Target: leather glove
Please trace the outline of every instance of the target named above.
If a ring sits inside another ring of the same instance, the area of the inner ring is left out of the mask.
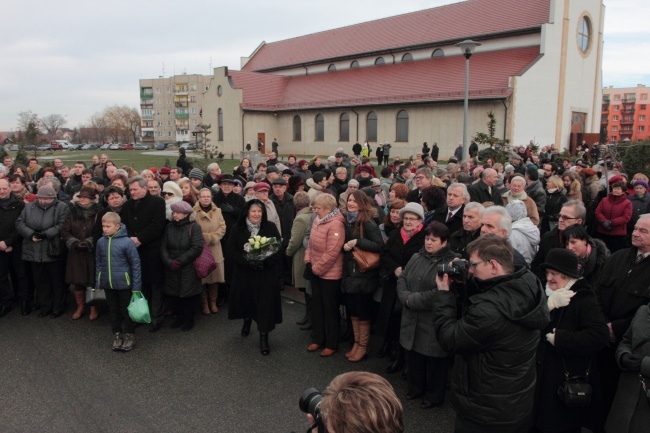
[[[222,203],[222,205],[220,206],[222,213],[234,213],[234,208],[231,204],[227,203]]]
[[[640,371],[641,366],[644,356],[639,354],[626,353],[621,356],[620,361],[621,365],[624,369],[629,371],[636,372]]]
[[[85,251],[89,251],[90,248],[88,244],[84,241],[85,242],[77,242],[74,246],[74,247],[77,251],[81,251],[81,252]]]
[[[564,307],[569,305],[571,298],[575,295],[575,291],[567,290],[560,289],[555,291],[548,297],[547,302],[548,307],[550,311],[554,309]]]
[[[607,230],[611,230],[612,228],[612,222],[608,220],[607,221],[603,221],[601,224],[603,228]]]
[[[552,333],[547,333],[546,335],[546,339],[551,345],[555,346],[555,328]]]
[[[181,269],[181,265],[179,261],[177,260],[173,260],[170,265],[170,269],[174,271]]]
[[[34,238],[42,240],[47,239],[47,235],[43,232],[34,232],[32,235]]]

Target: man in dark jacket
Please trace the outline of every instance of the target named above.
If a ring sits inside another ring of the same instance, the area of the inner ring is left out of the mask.
[[[546,196],[546,192],[544,187],[539,179],[539,172],[534,168],[528,167],[525,174],[526,186],[525,191],[528,196],[534,200],[537,206],[538,212],[541,220],[545,213]]]
[[[469,244],[480,236],[481,228],[481,214],[485,208],[480,203],[470,202],[464,206],[462,219],[463,225],[461,229],[452,233],[449,240],[450,249],[455,253],[459,254],[465,259],[469,258],[467,254],[466,249]]]
[[[28,305],[26,280],[24,263],[21,257],[22,251],[22,239],[17,230],[15,224],[25,205],[23,201],[16,198],[10,190],[9,182],[3,178],[0,182],[0,318],[10,313],[12,305],[12,295],[9,280],[9,271],[13,269],[12,278],[14,289],[18,291],[21,301],[21,315],[28,315],[31,311]]]
[[[541,332],[550,322],[549,312],[543,288],[535,276],[524,268],[514,269],[512,247],[508,240],[494,235],[485,235],[468,245],[469,261],[469,271],[477,287],[477,292],[469,297],[461,318],[457,319],[457,303],[455,294],[449,291],[450,284],[448,275],[436,276],[437,287],[439,291],[433,300],[435,315],[434,327],[438,342],[448,352],[456,354],[451,389],[450,404],[457,411],[455,432],[478,432],[485,431],[505,433],[528,432],[532,422],[536,376],[535,355]]]
[[[430,154],[430,156],[432,160],[437,162],[438,161],[439,153],[439,148],[437,144],[437,142],[433,142]]]
[[[503,202],[499,190],[496,186],[498,178],[498,174],[495,169],[488,168],[483,171],[481,180],[475,184],[471,185],[468,189],[472,201],[480,203],[491,202],[495,205],[502,206]]]
[[[463,214],[465,201],[469,199],[469,194],[465,185],[458,183],[453,183],[447,189],[447,194],[446,205],[443,207],[441,212],[435,212],[433,220],[444,223],[448,228],[451,234],[463,228]]]
[[[614,352],[618,344],[629,327],[636,312],[640,306],[648,304],[650,300],[650,286],[647,279],[650,274],[650,214],[644,214],[639,219],[632,234],[632,247],[615,252],[607,260],[602,271],[597,291],[610,332],[610,346],[601,352],[598,360],[607,410],[610,407],[615,393],[620,373],[614,358]]]
[[[161,288],[164,275],[164,267],[160,254],[160,246],[166,223],[166,208],[164,198],[150,195],[146,187],[147,180],[139,176],[135,176],[127,181],[127,187],[131,195],[131,199],[127,200],[122,209],[121,218],[127,229],[128,235],[137,247],[142,269],[142,284],[144,297],[149,300],[151,317],[151,331],[155,332],[160,329],[164,317],[165,301]]]
[[[179,157],[177,160],[176,167],[180,167],[182,170],[184,176],[187,176],[193,167],[193,165],[187,160],[186,155],[186,149],[184,148],[180,148],[179,151]]]
[[[291,283],[291,270],[292,258],[287,256],[285,252],[291,237],[291,233],[296,213],[295,206],[292,195],[286,192],[287,188],[287,182],[282,178],[278,178],[273,181],[273,193],[268,197],[274,205],[280,219],[282,236],[281,245],[281,255],[283,259],[280,270],[279,275],[282,281]]]

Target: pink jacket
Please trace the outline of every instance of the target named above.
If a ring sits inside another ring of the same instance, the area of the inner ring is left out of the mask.
[[[339,211],[336,215],[324,221],[317,223],[317,218],[313,222],[309,238],[308,246],[305,253],[305,263],[311,262],[313,273],[323,279],[328,280],[337,280],[342,278],[343,270],[343,246],[345,242],[345,236],[344,217]]]
[[[596,218],[599,223],[597,229],[599,233],[617,236],[627,235],[627,225],[632,217],[632,204],[625,194],[617,197],[610,193],[607,197],[603,198],[598,205],[595,211]],[[611,230],[605,230],[600,223],[608,220],[612,222]]]

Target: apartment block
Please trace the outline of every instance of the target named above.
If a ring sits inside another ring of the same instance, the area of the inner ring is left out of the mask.
[[[601,120],[601,125],[606,128],[609,142],[613,142],[645,140],[650,137],[650,115],[648,95],[650,89],[640,83],[637,87],[629,88],[615,88],[611,86],[603,89],[603,96]]]
[[[183,142],[192,141],[192,131],[201,123],[203,95],[207,90],[212,77],[195,74],[182,74],[169,77],[162,77],[155,79],[139,79],[140,91],[142,127],[142,139],[143,143],[174,142]]]

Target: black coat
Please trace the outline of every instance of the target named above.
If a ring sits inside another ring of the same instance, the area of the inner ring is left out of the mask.
[[[450,247],[451,251],[459,255],[465,259],[469,259],[466,249],[469,243],[476,239],[480,236],[480,228],[473,232],[469,232],[462,228],[461,229],[451,234],[448,242]]]
[[[433,145],[431,149],[430,156],[432,159],[433,160],[437,162],[438,160],[439,151],[439,147],[437,145]]]
[[[283,203],[273,194],[269,196],[274,205],[280,219],[280,220],[283,235],[282,244],[285,249],[289,242],[294,221],[296,214],[295,205],[293,199],[293,195],[285,192],[285,197]]]
[[[200,224],[192,222],[187,217],[180,221],[172,221],[166,226],[160,247],[162,261],[165,266],[165,279],[162,289],[165,294],[181,298],[199,295],[202,291],[201,279],[197,277],[194,265],[194,261],[200,256],[203,249],[204,241]],[[181,269],[175,271],[170,269],[170,265],[175,260],[180,262]]]
[[[584,279],[580,279],[569,289],[576,293],[571,299],[568,306],[552,310],[550,314],[551,322],[541,333],[539,346],[537,351],[536,426],[542,432],[558,432],[567,430],[578,429],[583,425],[590,426],[589,421],[599,420],[594,424],[602,426],[604,419],[602,413],[602,398],[600,392],[600,383],[595,354],[607,345],[609,338],[609,331],[594,292]],[[557,396],[558,387],[565,381],[563,360],[570,376],[584,376],[589,367],[589,380],[595,392],[589,410],[564,405]],[[552,332],[555,328],[555,346],[551,345],[546,338],[546,334]]]
[[[341,286],[342,293],[349,294],[370,294],[378,289],[380,269],[375,269],[364,272],[359,272],[356,262],[351,251],[344,252],[343,275]],[[355,224],[345,222],[346,234],[345,241],[347,242],[353,239],[357,239],[357,243],[356,247],[365,251],[379,253],[384,245],[380,231],[377,225],[374,221],[370,220],[363,223],[363,237],[361,237],[359,230],[355,229]]]
[[[222,249],[224,256],[224,266],[225,280],[226,284],[229,284],[231,280],[234,267],[229,265],[233,260],[231,257],[226,245],[233,227],[237,222],[240,216],[242,208],[243,208],[246,202],[243,197],[233,192],[227,195],[226,195],[220,190],[213,194],[213,201],[221,210],[226,226],[226,231],[221,241]]]
[[[470,193],[470,201],[481,203],[490,202],[494,203],[494,205],[502,206],[503,203],[498,187],[494,186],[491,189],[491,195],[487,186],[483,181],[479,181],[468,188],[468,192]]]
[[[190,171],[192,170],[193,166],[187,159],[185,154],[184,153],[177,159],[176,166],[182,169],[184,176],[188,176]]]
[[[14,251],[18,251],[19,255],[22,245],[22,239],[16,228],[16,222],[26,204],[23,201],[16,198],[13,193],[10,193],[8,200],[3,207],[0,204],[0,241],[4,241],[6,245],[14,248]]]
[[[535,357],[540,331],[546,327],[550,321],[546,296],[537,278],[523,267],[511,274],[480,281],[480,292],[470,297],[461,319],[457,319],[457,302],[454,293],[441,290],[434,299],[434,328],[437,339],[444,351],[456,353],[452,378],[450,405],[473,422],[496,429],[500,426],[513,428],[526,425],[532,416],[536,378]]]
[[[413,235],[405,244],[402,238],[400,229],[393,229],[390,233],[387,241],[380,252],[382,265],[385,276],[383,283],[382,296],[379,309],[376,328],[380,335],[385,335],[387,330],[391,312],[396,310],[401,311],[401,303],[397,302],[397,278],[394,272],[398,267],[404,268],[414,254],[418,252],[423,248],[425,235],[424,229]]]
[[[544,263],[547,255],[550,250],[556,248],[564,248],[565,246],[562,242],[561,235],[557,227],[552,230],[543,234],[540,241],[539,248],[531,264],[531,271],[539,278],[544,286],[546,282],[546,275],[544,270],[540,269],[540,265]]]
[[[164,279],[164,267],[160,255],[160,246],[167,221],[165,202],[162,197],[152,196],[148,191],[143,199],[136,201],[132,199],[126,201],[122,209],[121,218],[126,227],[129,237],[137,237],[141,244],[138,248],[142,270],[142,279],[143,283],[161,284]]]
[[[440,211],[441,212],[436,211],[433,217],[433,221],[438,221],[446,225],[450,233],[453,233],[463,228],[463,219],[464,205],[455,213],[449,221],[447,221],[447,217],[449,213],[449,209],[446,204]]]
[[[650,286],[649,282],[650,268],[650,255],[637,264],[635,262],[638,250],[633,247],[614,252],[607,260],[603,268],[598,286],[598,292],[605,317],[612,325],[612,329],[618,341],[620,340],[629,327],[634,316],[639,307],[646,304],[650,301]]]
[[[550,229],[550,222],[557,224],[559,214],[562,207],[568,200],[565,194],[559,191],[552,193],[547,192],[547,196],[545,206],[545,214],[542,218],[540,225],[540,229],[541,233],[547,233]]]
[[[593,289],[597,289],[599,280],[605,263],[610,256],[610,252],[602,240],[590,238],[589,241],[592,247],[592,252],[588,257],[581,270],[582,276]]]
[[[244,216],[232,229],[227,245],[228,254],[234,264],[231,289],[229,301],[228,318],[233,319],[251,318],[256,321],[259,331],[266,333],[274,329],[276,324],[282,323],[282,311],[280,291],[280,283],[277,264],[281,257],[276,253],[264,261],[262,270],[253,269],[245,257],[244,247],[251,235],[245,222]],[[258,234],[260,236],[281,238],[275,225],[264,218]]]

